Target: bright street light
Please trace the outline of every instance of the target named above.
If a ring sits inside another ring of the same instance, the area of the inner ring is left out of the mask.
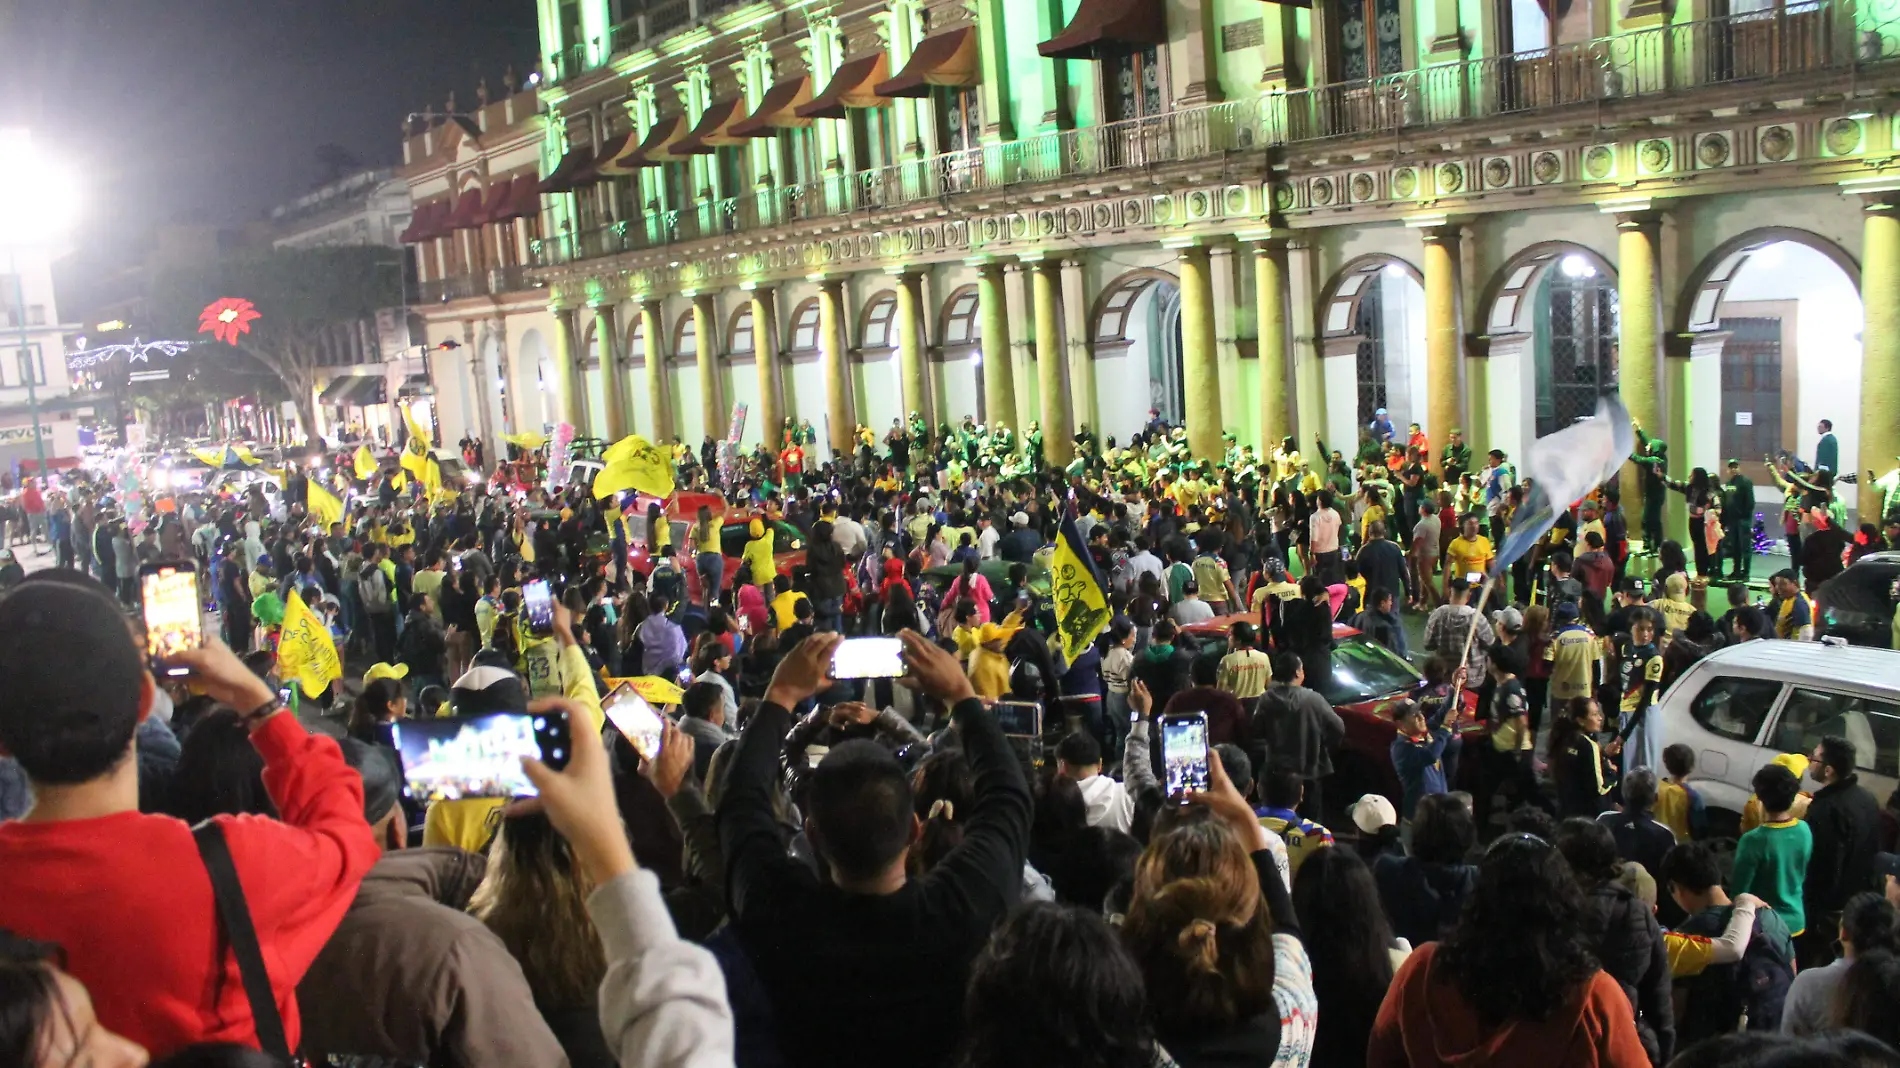
[[[43,369],[43,360],[33,361],[28,331],[24,284],[16,260],[17,249],[48,245],[63,240],[77,213],[79,198],[75,177],[36,147],[30,130],[23,128],[0,128],[0,246],[6,247],[9,272],[13,276],[14,291],[11,295],[19,345],[18,356],[33,425],[38,477],[44,480],[48,475],[44,437],[37,401],[35,362]]]

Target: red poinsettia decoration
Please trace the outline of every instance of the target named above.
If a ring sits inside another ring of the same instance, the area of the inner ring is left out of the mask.
[[[226,297],[218,300],[209,305],[201,312],[199,333],[211,332],[216,340],[237,346],[240,335],[250,332],[252,322],[262,317],[250,300]]]

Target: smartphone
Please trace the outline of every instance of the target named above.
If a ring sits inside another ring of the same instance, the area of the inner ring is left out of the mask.
[[[1206,790],[1210,784],[1207,717],[1204,711],[1164,716],[1162,723],[1164,764],[1166,776],[1166,793],[1169,798],[1180,799],[1190,792]]]
[[[833,679],[896,678],[905,674],[905,665],[902,659],[903,644],[901,639],[888,637],[847,638],[839,644],[834,654],[831,670]]]
[[[1482,572],[1473,571],[1466,574],[1465,578],[1468,584],[1475,587],[1481,586],[1484,580],[1484,576]]]
[[[630,683],[623,682],[612,691],[602,703],[602,710],[606,717],[628,740],[643,760],[654,760],[660,751],[666,721],[647,701],[634,691]]]
[[[553,634],[553,597],[549,582],[543,578],[526,582],[522,588],[522,618],[526,621],[530,634],[537,636],[545,636]]]
[[[195,565],[189,562],[147,563],[140,568],[143,619],[146,632],[148,658],[154,669],[167,675],[180,676],[189,673],[187,668],[167,666],[167,662],[176,655],[202,647],[204,641],[202,618],[198,597]]]
[[[999,726],[1006,736],[1039,739],[1042,734],[1042,705],[1037,701],[998,701],[992,706]]]
[[[471,798],[536,796],[537,791],[520,766],[522,757],[538,758],[552,768],[565,768],[571,753],[571,732],[566,713],[499,712],[464,716],[399,720],[390,727],[404,766],[405,786],[413,800],[423,803]]]

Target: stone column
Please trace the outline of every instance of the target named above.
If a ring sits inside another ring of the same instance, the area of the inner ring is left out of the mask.
[[[1088,306],[1082,260],[1071,256],[1062,260],[1062,315],[1067,355],[1066,365],[1069,378],[1069,392],[1075,428],[1078,433],[1084,424],[1097,434],[1098,448],[1100,439],[1093,354],[1087,318]]]
[[[1034,368],[1033,304],[1026,275],[1033,267],[1020,261],[1007,263],[1004,270],[1004,305],[1010,323],[1023,326],[1010,333],[1009,362],[1013,406],[1009,411],[1000,413],[992,409],[989,415],[992,423],[1000,417],[1019,432],[1039,416],[1037,396],[1039,385]]]
[[[1208,249],[1197,245],[1179,249],[1178,267],[1181,302],[1181,343],[1183,363],[1184,420],[1190,449],[1195,459],[1219,461],[1223,454],[1220,392],[1215,340],[1213,299]]]
[[[652,419],[654,443],[670,443],[674,435],[674,420],[668,396],[668,384],[666,372],[667,355],[661,318],[661,303],[657,300],[647,300],[641,305],[642,329],[645,339],[646,360],[645,369],[646,386]]]
[[[1317,253],[1310,240],[1289,238],[1286,245],[1289,342],[1290,346],[1289,369],[1292,380],[1294,419],[1291,432],[1300,444],[1314,433],[1323,432],[1326,426],[1326,387],[1320,338],[1319,299],[1322,284]]]
[[[762,440],[775,455],[784,445],[778,438],[782,431],[783,407],[779,369],[779,335],[775,318],[775,302],[771,288],[759,287],[751,291],[755,364],[759,399],[758,416]]]
[[[621,374],[621,355],[613,303],[594,305],[596,336],[599,344],[606,436],[610,443],[618,440],[627,434],[627,411]]]
[[[575,425],[583,406],[579,394],[582,384],[579,368],[578,333],[574,308],[553,308],[553,313],[556,324],[554,358],[552,362],[556,378],[555,391],[560,421]]]
[[[1273,238],[1254,246],[1261,417],[1258,455],[1263,461],[1281,439],[1290,433],[1288,390],[1290,384],[1286,242],[1279,238]]]
[[[1070,419],[1071,404],[1068,389],[1059,305],[1060,261],[1045,259],[1033,265],[1031,280],[1035,323],[1035,355],[1045,458],[1050,465],[1066,466],[1073,453],[1073,431]]]
[[[1004,291],[1003,264],[991,261],[979,264],[978,296],[980,327],[981,374],[987,423],[1015,426],[1015,398],[1008,313]],[[939,415],[940,421],[955,422],[965,413],[945,412]]]
[[[920,309],[922,301],[920,273],[907,271],[899,274],[896,290],[897,301],[896,316],[901,379],[903,396],[902,401],[907,427],[909,412],[921,413],[926,426],[934,426],[927,386],[927,372]]]
[[[1646,211],[1618,213],[1619,383],[1619,393],[1633,420],[1652,435],[1665,435],[1658,383],[1662,350],[1658,247],[1660,215]],[[1621,477],[1622,503],[1633,531],[1640,534],[1640,520],[1643,510],[1642,481],[1638,465],[1626,464]],[[1685,443],[1670,442],[1670,451],[1679,453]],[[1644,546],[1653,553],[1656,546]]]
[[[827,405],[828,427],[827,439],[834,457],[841,459],[852,455],[855,426],[849,397],[843,329],[843,279],[827,277],[821,284],[820,307],[820,347],[822,356]]]
[[[1883,475],[1900,454],[1900,195],[1890,193],[1866,197],[1863,228],[1863,259],[1861,288],[1864,316],[1858,455],[1860,474],[1858,501],[1859,522],[1879,524],[1885,519],[1879,515],[1883,494],[1865,475],[1869,468]]]
[[[1460,386],[1461,341],[1458,314],[1458,225],[1447,223],[1423,228],[1423,262],[1426,338],[1426,433],[1435,445],[1430,463],[1434,470],[1439,470],[1443,444],[1453,429],[1463,430],[1462,397]]]
[[[497,398],[496,385],[497,371],[490,361],[486,346],[478,342],[477,322],[471,319],[463,322],[463,348],[468,357],[474,385],[473,401],[477,410],[476,428],[483,446],[485,457],[495,457],[498,438],[493,415]]]
[[[1240,398],[1242,394],[1239,341],[1242,328],[1252,309],[1241,307],[1239,270],[1240,264],[1233,246],[1217,245],[1209,248],[1211,286],[1213,299],[1217,377],[1219,394],[1224,398]],[[1254,413],[1246,412],[1243,405],[1228,401],[1222,408],[1222,432],[1235,432],[1237,438],[1247,429],[1245,424],[1254,417]]]
[[[718,339],[716,308],[713,295],[701,292],[693,297],[693,316],[696,346],[696,363],[700,389],[704,433],[712,435],[717,440],[724,440],[728,416],[723,407],[723,384],[720,378],[720,364],[716,358]]]

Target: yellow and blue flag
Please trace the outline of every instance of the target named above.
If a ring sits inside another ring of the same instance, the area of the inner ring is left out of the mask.
[[[1051,570],[1052,592],[1058,625],[1055,637],[1066,659],[1071,662],[1082,654],[1111,619],[1105,584],[1094,563],[1076,526],[1073,505],[1065,511],[1055,544]]]

